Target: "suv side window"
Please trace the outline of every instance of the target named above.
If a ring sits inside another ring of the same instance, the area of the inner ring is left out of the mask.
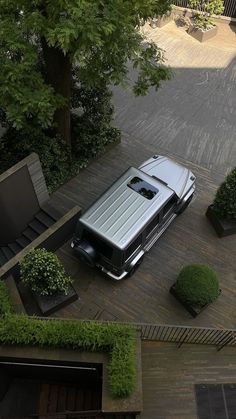
[[[175,194],[167,203],[164,207],[163,210],[163,217],[165,217],[165,216],[169,211],[176,203],[176,199]]]
[[[126,262],[129,258],[137,249],[141,244],[142,242],[142,234],[140,234],[129,246],[126,250],[125,253],[125,260]]]

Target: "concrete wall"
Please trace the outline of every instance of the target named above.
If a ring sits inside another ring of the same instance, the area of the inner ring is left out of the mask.
[[[64,243],[71,238],[74,232],[77,221],[81,213],[81,207],[75,206],[50,227],[34,240],[26,247],[14,257],[11,259],[0,268],[0,278],[5,278],[11,274],[15,275],[19,275],[19,262],[31,249],[40,247],[41,248],[45,248],[48,250],[53,251],[60,247]]]
[[[39,210],[41,205],[45,203],[49,198],[49,196],[46,185],[40,162],[37,154],[33,153],[15,165],[0,176],[0,245],[5,245],[13,241],[21,235],[22,231],[26,228],[28,223],[32,220],[34,216]]]

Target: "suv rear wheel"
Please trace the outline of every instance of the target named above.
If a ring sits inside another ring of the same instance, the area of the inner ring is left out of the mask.
[[[75,244],[74,249],[79,258],[89,266],[91,267],[95,267],[97,258],[96,252],[94,248],[85,240],[80,240]]]

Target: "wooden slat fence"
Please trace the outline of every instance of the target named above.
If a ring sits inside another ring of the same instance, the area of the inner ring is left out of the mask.
[[[236,18],[236,0],[224,0],[224,10],[222,14],[222,16],[231,17]],[[174,0],[173,3],[173,4],[177,6],[182,7],[188,8],[188,0]]]

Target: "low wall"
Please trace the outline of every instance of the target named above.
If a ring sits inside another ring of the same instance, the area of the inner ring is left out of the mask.
[[[54,251],[64,244],[73,235],[78,218],[81,213],[81,209],[79,206],[75,206],[50,227],[46,230],[19,253],[0,268],[0,278],[5,278],[11,274],[16,275],[19,273],[19,262],[31,249],[41,247],[45,248],[48,250]]]
[[[18,346],[0,345],[0,360],[23,362],[32,360],[40,362],[41,361],[53,361],[53,365],[58,361],[62,364],[63,362],[72,364],[75,363],[85,363],[98,364],[102,365],[103,375],[102,398],[102,406],[101,411],[105,413],[132,412],[140,413],[143,409],[142,398],[142,375],[141,352],[141,341],[139,337],[137,337],[136,346],[136,352],[137,384],[133,393],[128,398],[115,399],[111,396],[109,382],[108,374],[109,353],[88,352],[69,349],[57,349],[34,347],[28,346],[22,347]]]

